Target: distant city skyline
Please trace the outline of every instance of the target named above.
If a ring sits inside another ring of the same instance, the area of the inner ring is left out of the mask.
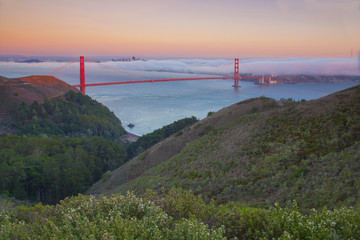
[[[360,0],[194,0],[139,0],[135,1],[113,0],[100,1],[96,0],[59,1],[47,0],[0,0],[0,55],[55,56],[128,56],[151,57],[300,57],[358,57],[360,52]]]

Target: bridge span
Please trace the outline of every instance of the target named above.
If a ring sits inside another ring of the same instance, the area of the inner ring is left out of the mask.
[[[257,79],[257,84],[269,84],[273,82],[272,76],[257,75],[255,76],[240,76],[239,67],[239,58],[234,59],[234,76],[203,77],[181,78],[175,78],[153,79],[138,80],[124,81],[108,82],[90,83],[86,83],[85,78],[85,59],[89,61],[100,65],[108,69],[118,71],[130,75],[140,77],[149,78],[147,77],[127,72],[107,66],[105,65],[80,55],[80,58],[77,58],[62,66],[49,73],[48,75],[51,75],[67,66],[68,65],[77,61],[80,60],[80,83],[72,86],[80,88],[81,92],[85,94],[86,87],[105,86],[112,85],[127,84],[150,83],[162,82],[183,81],[188,81],[211,80],[220,80],[233,79],[234,81],[233,87],[237,88],[240,87],[239,80],[244,79]]]

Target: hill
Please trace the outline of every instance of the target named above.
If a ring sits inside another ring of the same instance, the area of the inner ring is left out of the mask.
[[[9,122],[14,121],[14,116],[21,103],[23,102],[30,105],[34,102],[43,103],[47,99],[51,99],[63,95],[69,91],[80,92],[77,88],[71,86],[61,80],[51,76],[31,76],[20,78],[12,78],[12,79],[0,76],[0,133],[14,133],[14,129],[9,126]]]
[[[278,84],[286,84],[307,83],[323,83],[328,82],[332,83],[339,82],[360,82],[360,76],[354,75],[311,75],[307,74],[309,75],[279,75],[275,78]]]
[[[48,99],[60,96],[66,93],[71,90],[75,92],[79,92],[78,89],[69,85],[63,81],[51,76],[31,76],[20,78],[11,79],[1,76],[0,77],[0,113],[5,114],[13,111],[19,107],[22,101],[28,104],[32,104],[35,100],[39,103],[43,103],[47,99]]]
[[[170,137],[152,147],[112,172],[111,176],[96,183],[88,192],[95,194],[104,194],[131,191],[141,194],[148,188],[156,190],[169,189],[174,186],[192,190],[208,199],[212,198],[218,202],[237,201],[255,206],[268,207],[277,201],[284,206],[289,206],[293,200],[297,200],[299,207],[303,209],[346,206],[355,206],[360,200],[359,181],[360,171],[360,85],[313,101],[303,102],[294,102],[290,100],[277,101],[262,97],[243,101],[222,110]]]
[[[0,195],[11,197],[21,200],[36,201],[54,204],[68,196],[74,195],[83,192],[90,186],[101,178],[103,174],[110,170],[114,170],[126,161],[126,151],[121,139],[125,133],[120,120],[109,109],[61,80],[48,76],[31,76],[23,78],[15,79],[0,78],[0,96],[1,100],[0,131]]]
[[[8,79],[0,76],[0,133],[15,134],[22,136],[60,136],[75,137],[100,136],[111,139],[118,139],[126,133],[121,124],[121,121],[108,108],[87,96],[82,94],[79,90],[56,78],[51,76],[31,76],[27,77],[14,79]]]

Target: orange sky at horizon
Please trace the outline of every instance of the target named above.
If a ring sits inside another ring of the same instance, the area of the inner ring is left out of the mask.
[[[93,56],[123,56],[156,57],[350,57],[352,49],[355,57],[360,51],[360,0],[192,0],[139,0],[135,1],[113,0],[79,0],[75,1],[65,0],[60,1],[50,0],[0,0],[0,55],[14,54],[39,56],[43,55],[74,56],[82,55]]]

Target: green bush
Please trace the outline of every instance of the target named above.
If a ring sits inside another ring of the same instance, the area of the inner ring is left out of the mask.
[[[324,209],[320,211],[313,210],[306,215],[300,212],[295,201],[291,208],[280,208],[278,204],[269,209],[258,209],[235,203],[229,203],[225,205],[217,205],[213,202],[205,203],[200,196],[178,188],[174,188],[159,194],[148,190],[141,199],[133,194],[104,196],[98,197],[80,195],[76,197],[67,198],[54,207],[40,204],[31,207],[23,206],[0,210],[0,239],[67,239],[71,238],[78,239],[360,239],[360,209],[344,208],[333,210]]]
[[[151,202],[137,197],[132,194],[127,194],[126,196],[118,195],[96,198],[92,196],[86,196],[80,195],[76,197],[68,198],[63,201],[58,205],[50,207],[50,206],[37,205],[33,207],[19,207],[12,212],[0,211],[0,235],[2,239],[102,239],[196,239],[200,240],[215,239],[226,239],[223,235],[223,228],[211,229],[203,223],[195,219],[188,219],[182,218],[176,220],[166,214],[162,209]]]
[[[181,189],[174,188],[159,194],[149,190],[143,197],[153,202],[164,210],[168,214],[176,219],[187,218],[195,218],[213,228],[224,228],[225,232],[225,236],[229,239],[334,239],[358,239],[360,235],[360,209],[342,208],[335,210],[324,209],[319,212],[313,209],[307,216],[300,212],[295,201],[293,203],[292,208],[280,208],[277,203],[272,209],[265,209],[253,208],[243,205],[231,202],[225,205],[216,205],[213,201],[209,203],[205,203],[199,195],[197,196],[190,191],[185,191]]]
[[[207,113],[207,117],[208,117],[214,114],[214,113],[215,112],[211,111]]]

